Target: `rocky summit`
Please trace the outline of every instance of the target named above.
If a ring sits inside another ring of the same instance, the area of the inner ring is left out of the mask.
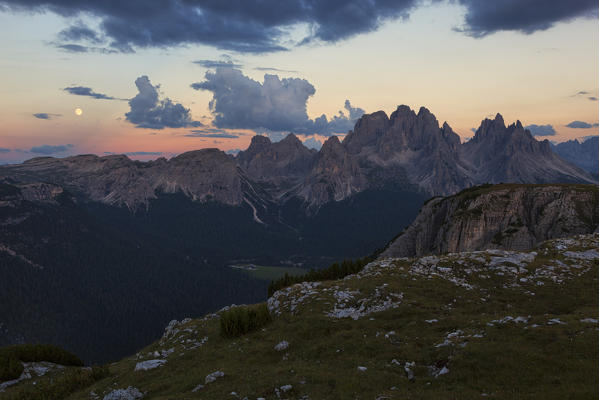
[[[483,121],[472,140],[462,144],[459,137],[446,122],[441,125],[430,111],[423,107],[416,113],[407,106],[400,106],[389,116],[381,111],[362,116],[342,141],[333,136],[324,143],[320,151],[310,150],[292,133],[276,144],[263,136],[254,136],[248,149],[234,157],[216,149],[206,149],[182,154],[167,161],[163,158],[148,162],[133,161],[122,155],[99,156],[87,155],[57,159],[49,157],[35,158],[22,164],[0,167],[0,177],[27,182],[44,182],[58,185],[82,195],[85,199],[113,205],[123,205],[135,209],[163,193],[181,193],[200,202],[214,201],[229,205],[251,204],[259,221],[269,204],[282,204],[296,198],[311,208],[318,207],[329,202],[343,200],[363,191],[389,185],[430,195],[448,195],[477,184],[509,182],[522,183],[597,183],[593,176],[559,157],[552,149],[548,141],[538,142],[519,122],[506,126],[501,115]]]

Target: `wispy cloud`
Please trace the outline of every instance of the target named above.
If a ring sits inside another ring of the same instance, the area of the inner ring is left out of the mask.
[[[60,117],[61,115],[62,114],[43,113],[35,113],[33,114],[32,114],[35,118],[44,120],[48,120],[52,119],[56,117]]]
[[[126,99],[122,99],[111,96],[101,93],[95,92],[92,88],[83,86],[70,86],[72,87],[67,87],[63,89],[65,91],[73,95],[91,97],[95,99],[110,100],[128,100]]]
[[[51,145],[43,144],[45,145],[36,146],[32,147],[29,151],[31,153],[44,155],[48,155],[53,154],[66,152],[68,150],[73,148],[74,146],[73,144],[57,145]]]

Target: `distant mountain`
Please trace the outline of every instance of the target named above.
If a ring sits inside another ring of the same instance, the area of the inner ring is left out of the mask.
[[[505,184],[493,186],[488,185],[467,189],[455,195],[443,198],[435,198],[426,203],[413,223],[391,243],[382,254],[381,258],[394,257],[408,257],[491,249],[528,250],[545,240],[581,234],[599,233],[599,187],[591,185],[527,185]]]
[[[597,137],[592,137],[580,143],[577,139],[565,142],[552,146],[554,151],[561,157],[571,163],[589,172],[599,175],[599,136]]]
[[[227,265],[249,263],[268,266],[322,267],[340,259],[363,257],[383,247],[396,233],[413,221],[425,200],[434,195],[449,195],[476,184],[506,182],[529,183],[597,183],[594,177],[551,152],[548,142],[538,142],[519,122],[506,127],[501,116],[483,121],[474,139],[464,145],[446,122],[442,126],[425,107],[416,112],[402,105],[388,117],[383,111],[362,116],[343,141],[334,136],[326,140],[319,152],[306,148],[293,133],[275,144],[263,136],[254,136],[249,147],[234,157],[216,149],[193,150],[168,160],[162,158],[147,162],[133,161],[123,155],[104,156],[83,155],[64,158],[38,157],[17,165],[0,166],[0,308],[0,316],[9,313],[14,317],[0,321],[0,344],[36,340],[56,343],[83,356],[87,360],[107,360],[124,354],[158,333],[156,328],[183,310],[192,315],[213,310],[225,303],[256,300],[266,283],[231,271]],[[70,293],[82,296],[78,303]],[[115,304],[128,304],[121,311]],[[138,323],[143,329],[130,329]]]

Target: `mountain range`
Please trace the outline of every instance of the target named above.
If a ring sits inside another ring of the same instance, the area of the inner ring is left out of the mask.
[[[578,166],[583,169],[596,175],[595,176],[599,175],[599,136],[595,136],[581,142],[577,139],[564,142],[553,145],[553,149],[559,156],[573,164]]]
[[[381,111],[362,116],[342,141],[336,135],[327,139],[319,151],[307,149],[293,133],[275,144],[262,135],[254,136],[248,148],[234,157],[216,149],[205,149],[147,162],[134,161],[123,155],[83,155],[63,158],[39,157],[20,164],[0,166],[0,302],[0,315],[11,316],[0,320],[0,345],[18,342],[43,341],[58,344],[81,355],[86,361],[104,361],[119,358],[155,338],[169,319],[183,314],[196,316],[233,302],[252,302],[265,297],[268,280],[228,266],[253,264],[263,267],[321,268],[341,259],[363,257],[385,246],[397,233],[410,224],[427,198],[455,193],[481,183],[598,183],[592,175],[558,156],[547,141],[539,142],[518,122],[506,126],[501,115],[483,121],[474,138],[464,144],[447,123],[441,124],[425,107],[416,112],[402,105],[389,116]]]

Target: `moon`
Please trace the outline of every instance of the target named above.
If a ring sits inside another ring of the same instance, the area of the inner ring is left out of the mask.
[[[74,111],[77,116],[81,116],[83,114],[83,110],[80,108],[76,108]]]

